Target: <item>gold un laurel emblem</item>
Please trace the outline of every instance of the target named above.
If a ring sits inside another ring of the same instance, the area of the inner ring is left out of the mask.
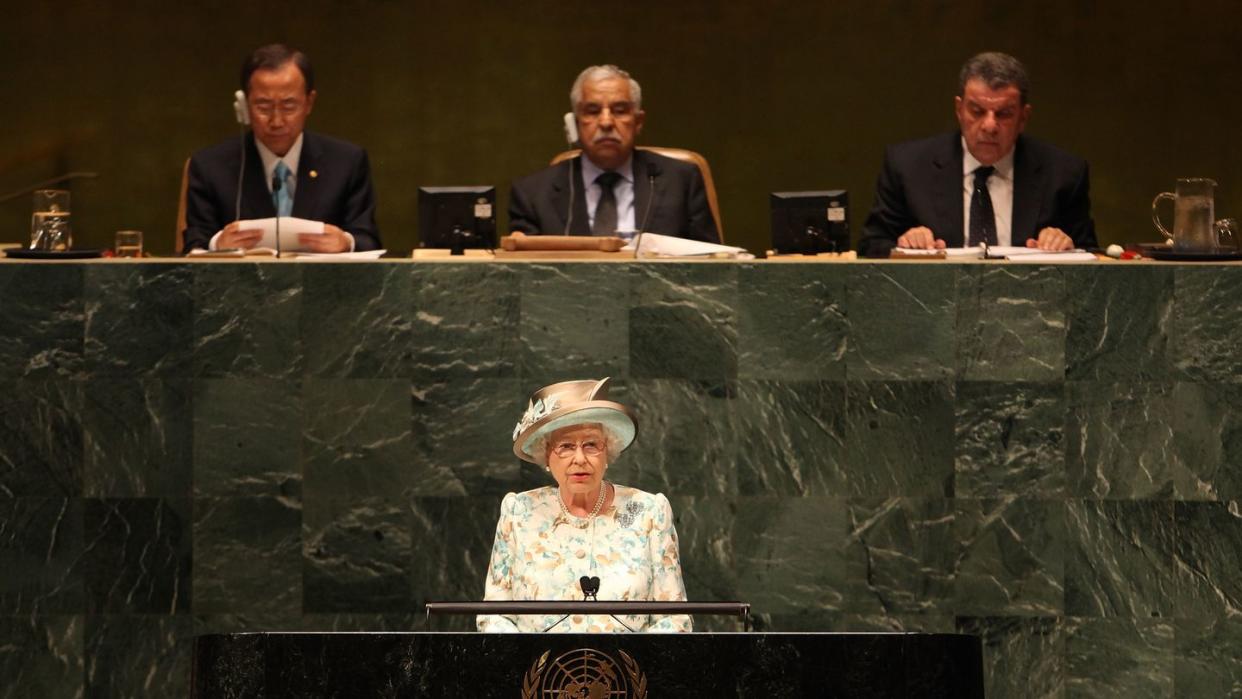
[[[620,698],[645,699],[647,695],[647,680],[632,657],[621,649],[617,651],[620,663],[606,653],[593,649],[577,649],[565,653],[548,662],[549,651],[545,651],[532,665],[523,677],[522,699],[609,699]]]

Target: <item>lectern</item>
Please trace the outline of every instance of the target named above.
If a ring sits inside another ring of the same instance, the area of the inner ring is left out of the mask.
[[[955,634],[852,633],[535,634],[429,633],[262,633],[201,636],[195,640],[192,697],[206,699],[345,697],[520,697],[524,699],[651,697],[924,697],[983,698],[981,642],[975,637]],[[672,606],[652,613],[678,613],[677,603],[664,603]],[[452,612],[475,613],[460,604]],[[548,613],[548,607],[527,612]]]

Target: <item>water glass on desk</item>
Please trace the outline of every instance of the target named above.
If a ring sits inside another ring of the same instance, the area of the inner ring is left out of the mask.
[[[33,196],[33,209],[31,225],[31,250],[59,251],[72,249],[72,231],[70,221],[70,193],[65,190],[36,190]]]
[[[143,232],[135,230],[123,230],[116,233],[114,253],[116,257],[126,257],[141,258],[143,254]]]

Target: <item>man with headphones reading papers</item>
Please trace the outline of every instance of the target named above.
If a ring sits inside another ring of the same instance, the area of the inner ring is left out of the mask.
[[[239,119],[253,127],[240,140],[232,139],[193,154],[189,165],[186,207],[185,253],[196,248],[222,249],[255,247],[262,237],[262,230],[240,230],[239,220],[291,216],[323,222],[323,232],[299,235],[299,249],[315,252],[334,252],[378,250],[381,242],[374,217],[375,202],[367,153],[361,147],[303,129],[315,103],[314,74],[307,55],[279,43],[258,48],[242,65]]]
[[[577,131],[583,154],[513,182],[510,192],[509,229],[529,234],[613,235],[620,231],[641,231],[719,243],[718,228],[709,207],[703,178],[696,165],[635,148],[635,141],[644,124],[640,86],[628,73],[613,65],[591,66],[580,73],[571,90],[572,118],[567,114],[567,130]]]

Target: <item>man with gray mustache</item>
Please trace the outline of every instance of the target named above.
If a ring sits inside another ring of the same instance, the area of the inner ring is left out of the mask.
[[[529,234],[581,235],[611,236],[636,231],[649,232],[719,243],[718,227],[709,207],[703,178],[697,166],[634,147],[636,139],[645,122],[640,85],[627,72],[613,65],[591,66],[580,72],[570,92],[573,115],[583,153],[512,183],[509,208],[509,230]]]

